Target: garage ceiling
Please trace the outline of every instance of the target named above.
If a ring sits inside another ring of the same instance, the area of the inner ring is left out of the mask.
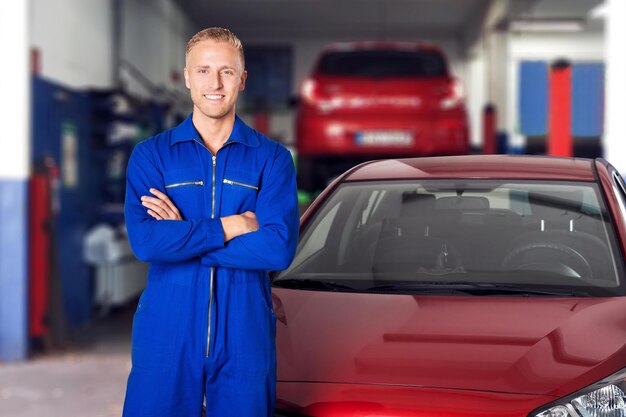
[[[210,26],[222,26],[230,28],[241,37],[247,40],[260,37],[264,39],[323,38],[393,39],[411,37],[453,37],[462,39],[468,36],[477,36],[489,6],[497,2],[506,2],[504,18],[568,18],[573,17],[586,18],[590,9],[599,4],[602,0],[230,0],[226,1],[204,0],[175,0],[200,28]],[[474,39],[464,39],[466,43]]]
[[[483,16],[491,0],[232,0],[220,2],[214,1],[177,0],[200,27],[218,25],[228,27],[243,37],[249,38],[255,36],[283,38],[316,38],[349,37],[386,39],[418,34],[428,34],[432,36],[449,36],[462,32],[467,25]]]

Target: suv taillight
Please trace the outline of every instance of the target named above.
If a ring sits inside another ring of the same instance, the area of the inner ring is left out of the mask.
[[[440,101],[440,108],[444,110],[449,110],[453,109],[458,108],[464,105],[465,99],[465,89],[463,83],[459,79],[453,78],[448,86],[444,95]]]
[[[312,106],[323,112],[329,112],[341,106],[343,102],[340,98],[330,98],[324,95],[321,90],[319,82],[312,78],[306,78],[301,87],[301,96],[304,103],[310,106]]]
[[[315,80],[311,78],[308,78],[303,81],[301,88],[301,96],[304,102],[310,105],[315,105],[319,98],[318,85]]]

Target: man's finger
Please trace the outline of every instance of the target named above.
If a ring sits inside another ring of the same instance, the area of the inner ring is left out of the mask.
[[[157,220],[163,220],[163,218],[153,211],[149,209],[148,209],[147,213],[153,217]]]
[[[179,212],[177,208],[169,198],[167,195],[158,190],[154,188],[150,188],[150,190],[149,190],[153,195],[157,196],[159,200],[161,200],[166,203],[171,211],[177,214],[179,214]]]
[[[141,204],[157,213],[163,218],[168,218],[175,219],[175,214],[170,211],[168,206],[164,203],[157,200],[155,201],[150,201],[146,199]]]

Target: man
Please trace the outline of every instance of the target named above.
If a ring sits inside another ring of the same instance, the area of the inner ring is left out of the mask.
[[[205,396],[207,417],[256,417],[273,416],[276,376],[275,341],[275,321],[267,271],[287,269],[295,253],[298,229],[297,194],[293,161],[287,149],[250,128],[235,115],[237,94],[245,88],[246,74],[241,41],[227,29],[208,28],[193,36],[187,46],[184,75],[194,106],[192,115],[178,126],[139,143],[132,153],[127,170],[126,221],[131,248],[139,259],[150,263],[147,286],[139,301],[133,324],[132,347],[132,369],[129,376],[124,409],[124,417],[200,417]]]

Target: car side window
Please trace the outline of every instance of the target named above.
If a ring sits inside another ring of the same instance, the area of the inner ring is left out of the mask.
[[[613,180],[614,184],[613,184],[617,194],[620,207],[621,215],[622,213],[622,217],[626,222],[626,185],[623,179],[617,171],[613,171]]]

